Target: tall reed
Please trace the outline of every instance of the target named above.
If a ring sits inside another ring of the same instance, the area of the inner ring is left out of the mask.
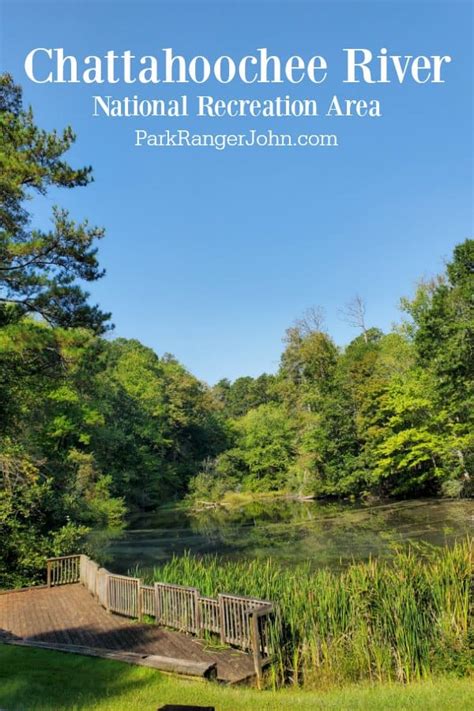
[[[154,569],[152,579],[197,587],[204,595],[215,596],[221,591],[273,600],[278,605],[278,613],[270,626],[274,661],[267,678],[275,686],[291,683],[310,688],[318,688],[361,680],[407,682],[441,672],[467,673],[472,658],[469,651],[470,589],[472,566],[472,542],[467,538],[448,549],[416,545],[397,551],[390,561],[373,560],[352,565],[338,573],[322,569],[313,571],[307,564],[285,567],[271,560],[224,561],[216,556],[198,557],[186,554]]]

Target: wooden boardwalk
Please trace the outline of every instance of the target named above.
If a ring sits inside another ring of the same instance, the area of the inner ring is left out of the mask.
[[[193,673],[191,669],[202,669],[202,676],[207,676],[205,669],[216,670],[218,681],[234,684],[252,679],[255,674],[252,655],[233,649],[207,649],[204,642],[192,636],[169,630],[156,625],[134,622],[106,611],[81,584],[70,584],[64,586],[31,589],[0,594],[0,640],[54,648],[77,652],[97,654],[170,671],[180,662],[184,673]]]

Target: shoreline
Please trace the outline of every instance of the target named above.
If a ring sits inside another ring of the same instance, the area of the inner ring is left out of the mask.
[[[325,505],[331,503],[363,510],[372,510],[390,507],[403,506],[407,504],[418,506],[437,503],[457,501],[464,499],[470,500],[474,497],[415,497],[411,499],[393,499],[372,497],[368,500],[358,499],[337,499],[319,498],[314,495],[301,495],[284,492],[264,492],[258,493],[247,492],[243,493],[234,493],[224,496],[220,501],[202,500],[191,502],[182,501],[179,507],[187,511],[197,512],[210,509],[230,509],[251,504],[257,501],[278,501],[313,502]]]

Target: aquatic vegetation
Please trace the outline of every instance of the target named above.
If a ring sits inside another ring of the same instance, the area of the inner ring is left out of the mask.
[[[186,554],[155,568],[149,579],[195,586],[205,595],[214,596],[219,592],[230,592],[273,600],[277,603],[278,613],[273,620],[270,633],[274,660],[267,674],[268,684],[276,687],[288,684],[317,688],[364,680],[376,682],[393,681],[408,682],[440,673],[466,674],[472,661],[469,656],[470,586],[472,567],[472,541],[467,538],[451,547],[437,548],[426,545],[412,545],[396,551],[391,561],[375,560],[354,564],[341,572],[332,572],[326,569],[312,570],[310,562],[286,568],[272,560],[225,561],[216,556],[199,557]]]

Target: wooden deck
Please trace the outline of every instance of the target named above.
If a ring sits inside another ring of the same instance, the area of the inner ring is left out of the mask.
[[[139,663],[167,671],[210,676],[206,671],[216,672],[218,681],[233,684],[253,679],[255,673],[251,655],[234,649],[210,650],[202,640],[152,624],[137,623],[107,612],[80,583],[50,588],[34,588],[0,594],[0,640],[7,641],[114,658],[131,663]]]

